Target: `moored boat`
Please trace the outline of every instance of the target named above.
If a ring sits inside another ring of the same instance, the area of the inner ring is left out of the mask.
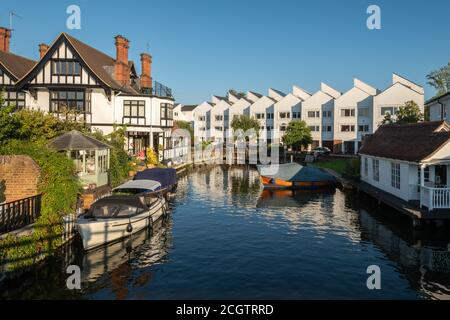
[[[150,168],[152,169],[147,169],[139,172],[135,175],[134,180],[153,180],[159,182],[161,185],[160,189],[164,190],[168,193],[173,193],[176,191],[177,183],[177,177],[176,170],[172,168]]]
[[[165,198],[157,191],[153,190],[161,185],[154,181],[141,181],[140,184],[135,183],[132,185],[127,183],[113,190],[116,191],[120,189],[122,193],[103,198],[93,203],[88,212],[80,216],[77,220],[76,225],[81,237],[84,249],[89,250],[115,241],[131,235],[143,229],[152,227],[154,223],[162,218],[167,213],[167,204]],[[145,190],[143,193],[133,194],[133,188],[129,188],[134,186],[135,190]]]
[[[328,173],[318,168],[313,167],[303,166],[297,163],[286,163],[288,164],[261,165],[257,167],[261,178],[260,177],[262,183],[265,188],[290,189],[317,189],[330,187],[334,187],[336,184],[336,179]]]

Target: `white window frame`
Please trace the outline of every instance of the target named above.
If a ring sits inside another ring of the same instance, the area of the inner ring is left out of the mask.
[[[372,159],[372,166],[373,176],[373,180],[379,182],[379,160],[377,159]]]
[[[401,189],[401,167],[400,163],[396,162],[391,162],[391,186],[396,189]]]

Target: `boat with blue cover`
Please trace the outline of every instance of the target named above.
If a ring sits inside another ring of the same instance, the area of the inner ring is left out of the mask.
[[[335,177],[325,171],[315,167],[303,166],[297,163],[286,163],[288,164],[282,164],[262,165],[256,166],[260,175],[262,184],[266,188],[291,189],[316,189],[336,186],[336,181]]]
[[[161,185],[160,190],[164,190],[171,193],[176,191],[177,183],[177,174],[175,168],[150,168],[152,169],[147,169],[137,173],[134,178],[134,180],[149,180],[158,181]]]

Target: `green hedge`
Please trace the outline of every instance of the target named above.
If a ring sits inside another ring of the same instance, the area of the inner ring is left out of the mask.
[[[34,142],[15,140],[10,140],[4,145],[0,147],[0,155],[28,155],[38,164],[41,169],[41,175],[38,187],[39,193],[42,193],[41,211],[41,215],[36,224],[32,238],[36,241],[27,241],[21,248],[5,250],[3,258],[10,259],[17,259],[21,254],[35,250],[38,252],[51,253],[55,248],[61,244],[62,216],[75,210],[78,195],[81,189],[80,184],[75,174],[75,170],[74,163],[63,154],[48,149],[43,142]],[[0,246],[5,246],[5,243],[11,243],[19,240],[11,238],[0,242]]]

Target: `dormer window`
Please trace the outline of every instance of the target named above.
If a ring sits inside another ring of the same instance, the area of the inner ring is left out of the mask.
[[[80,76],[81,72],[81,67],[80,63],[74,60],[54,60],[52,63],[52,71],[53,75],[75,76]]]

